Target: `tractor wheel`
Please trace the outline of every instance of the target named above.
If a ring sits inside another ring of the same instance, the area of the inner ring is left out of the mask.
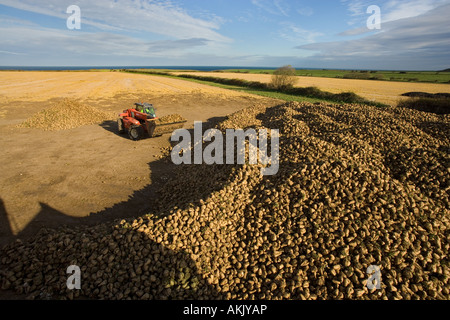
[[[134,125],[129,128],[128,133],[130,138],[135,141],[139,140],[143,137],[144,133],[143,128],[140,126],[139,126]]]
[[[118,133],[121,134],[125,133],[125,131],[123,121],[121,118],[118,118],[117,121],[118,129]]]

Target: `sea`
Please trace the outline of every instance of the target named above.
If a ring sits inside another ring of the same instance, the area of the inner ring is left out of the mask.
[[[223,66],[44,66],[0,66],[0,70],[9,70],[32,71],[78,71],[82,70],[105,69],[117,69],[115,70],[124,69],[157,69],[180,70],[191,70],[204,71],[227,70],[234,69],[269,70],[277,69],[277,67],[272,68],[266,67],[261,67]]]

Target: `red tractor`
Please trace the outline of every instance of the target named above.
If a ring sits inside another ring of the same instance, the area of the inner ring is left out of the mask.
[[[150,137],[160,136],[166,133],[170,133],[177,129],[183,128],[185,121],[161,124],[156,116],[155,109],[152,104],[146,103],[135,103],[135,108],[124,110],[124,112],[120,114],[117,120],[118,126],[118,132],[121,134],[127,132],[130,138],[135,141],[139,140],[146,136]]]

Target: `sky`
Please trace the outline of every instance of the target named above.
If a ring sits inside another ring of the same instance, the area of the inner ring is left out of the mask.
[[[169,0],[0,0],[0,66],[226,66],[277,67],[289,64],[297,68],[375,69],[382,70],[440,70],[450,68],[450,0]],[[71,27],[75,12],[66,10],[73,4],[80,9],[80,29]],[[379,29],[375,28],[377,11],[368,10],[374,6],[379,7]]]

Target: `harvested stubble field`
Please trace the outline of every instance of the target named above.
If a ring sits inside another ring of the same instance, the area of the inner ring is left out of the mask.
[[[42,230],[39,235],[25,242],[12,243],[1,249],[1,287],[12,289],[36,299],[81,297],[115,299],[450,299],[449,264],[450,117],[394,107],[382,108],[357,105],[304,104],[288,103],[278,106],[256,105],[233,114],[217,125],[218,129],[255,127],[280,130],[280,172],[272,177],[261,177],[259,166],[205,165],[176,167],[175,176],[163,186],[155,206],[144,216],[91,227],[66,228],[58,230]],[[66,289],[66,267],[73,264],[81,266],[82,289],[74,292]],[[366,270],[371,265],[380,265],[382,278],[381,290],[368,291]]]
[[[371,101],[375,101],[391,105],[396,105],[400,100],[405,99],[401,95],[407,92],[420,91],[431,93],[450,93],[450,85],[448,84],[409,83],[405,82],[395,82],[368,80],[338,79],[314,77],[298,77],[297,87],[318,87],[319,89],[333,93],[338,93],[350,91]],[[209,77],[228,78],[232,78],[268,83],[271,81],[271,75],[257,74],[228,73],[224,72],[173,72],[177,75],[186,74]]]
[[[228,97],[233,96],[242,96],[242,94],[209,86],[175,79],[138,75],[133,75],[116,72],[0,72],[0,97],[8,98],[11,101],[46,101],[53,98],[69,98],[87,100],[111,99],[120,94],[127,94],[131,93],[135,94],[151,92],[153,94],[194,93],[199,92],[205,94],[209,94],[220,95]]]

